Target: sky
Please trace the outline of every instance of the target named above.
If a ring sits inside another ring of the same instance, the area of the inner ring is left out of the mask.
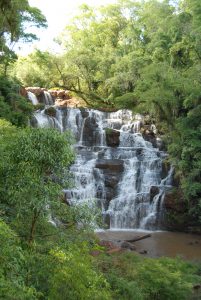
[[[111,3],[115,3],[115,0],[29,0],[30,6],[38,7],[46,17],[48,24],[48,29],[37,29],[33,31],[35,32],[40,39],[40,41],[34,41],[33,43],[25,44],[21,44],[21,43],[17,45],[15,50],[18,54],[22,55],[26,55],[33,51],[34,48],[38,48],[42,50],[51,50],[55,51],[58,49],[52,40],[60,34],[67,24],[70,24],[71,17],[75,16],[78,9],[81,4],[85,3],[92,6],[98,6],[107,4]]]

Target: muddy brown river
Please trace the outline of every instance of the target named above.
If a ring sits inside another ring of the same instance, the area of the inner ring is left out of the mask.
[[[175,232],[157,231],[153,232],[147,231],[141,231],[129,230],[131,231],[122,230],[118,231],[118,230],[113,231],[111,230],[107,230],[103,231],[98,231],[97,233],[98,237],[102,240],[116,241],[121,240],[127,240],[150,233],[151,237],[135,242],[134,244],[136,247],[136,251],[139,252],[147,251],[147,254],[144,254],[144,256],[153,257],[159,257],[163,256],[174,257],[179,256],[185,259],[194,261],[201,260],[201,236],[199,235],[190,234]]]

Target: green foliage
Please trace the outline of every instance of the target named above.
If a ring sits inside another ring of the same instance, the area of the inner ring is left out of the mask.
[[[117,97],[114,99],[115,105],[116,106],[119,108],[134,109],[137,105],[138,102],[135,95],[132,93],[127,93],[121,96]]]
[[[35,50],[35,51],[26,57],[20,57],[14,66],[12,73],[18,77],[24,86],[38,86],[48,88],[52,87],[58,84],[62,85],[62,79],[60,79],[60,72],[63,72],[62,69],[60,60],[62,59],[48,52],[43,52],[39,50]]]
[[[15,232],[13,231],[0,219],[0,245],[1,243],[0,252],[0,298],[8,300],[31,300],[37,299],[37,294],[34,288],[25,286],[25,259],[24,254],[20,245],[19,240],[16,236]]]
[[[72,161],[74,157],[69,143],[70,139],[68,135],[62,134],[52,129],[34,129],[29,128],[18,131],[12,136],[12,140],[8,140],[8,144],[3,149],[0,161],[1,174],[0,183],[0,191],[3,204],[5,210],[5,205],[7,205],[6,211],[8,216],[15,224],[18,228],[19,232],[23,231],[24,236],[29,242],[33,241],[38,222],[49,218],[51,209],[54,216],[54,211],[59,209],[65,211],[66,206],[60,202],[62,187],[65,183],[63,179],[64,177],[68,180],[68,173],[64,171]],[[2,139],[6,142],[11,130],[10,126],[6,131],[4,125],[1,129]],[[26,229],[23,228],[26,223]]]
[[[58,299],[102,299],[111,299],[109,286],[101,273],[94,269],[89,252],[94,243],[90,246],[91,240],[85,241],[87,235],[76,229],[76,223],[84,220],[85,224],[90,221],[82,216],[83,212],[78,215],[77,211],[64,203],[61,196],[63,184],[66,188],[70,181],[67,169],[74,158],[70,143],[71,137],[67,134],[62,134],[52,129],[18,129],[6,121],[0,119],[0,149],[1,153],[0,162],[0,193],[1,197],[0,214],[9,226],[0,219],[0,298],[7,300]]]
[[[1,75],[0,80],[0,218],[0,298],[7,300],[58,299],[94,299],[101,300],[112,299],[139,300],[158,299],[162,300],[191,299],[193,285],[201,282],[198,267],[178,259],[174,260],[166,258],[154,259],[142,258],[131,253],[120,255],[107,256],[103,255],[93,259],[89,254],[91,250],[96,249],[95,240],[88,231],[95,220],[84,204],[82,208],[68,206],[63,200],[61,189],[71,184],[68,168],[74,157],[70,144],[71,140],[70,136],[48,129],[18,129],[14,125],[24,127],[33,109],[30,103],[19,95],[19,83]],[[57,55],[37,50],[25,58],[19,58],[10,74],[16,75],[25,85],[52,87],[65,87],[83,98],[93,107],[127,108],[146,113],[162,124],[161,128],[166,133],[171,159],[180,177],[181,185],[186,201],[185,219],[193,225],[201,223],[201,143],[201,103],[201,81],[200,77],[201,65],[201,22],[200,16],[201,8],[199,0],[184,0],[172,5],[170,1],[149,0],[139,1],[122,0],[114,4],[95,9],[83,4],[79,16],[75,18],[58,39],[65,52]],[[8,46],[6,39],[12,43],[22,39],[28,41],[36,37],[26,32],[27,25],[45,26],[45,19],[38,9],[30,7],[27,0],[19,1],[8,0],[0,2],[0,44],[2,51],[0,58],[0,72],[5,75],[9,66],[16,58],[15,53]],[[97,211],[93,210],[93,215],[97,216]]]
[[[112,288],[115,292],[114,299],[159,299],[169,300],[190,299],[192,292],[192,285],[199,281],[199,277],[197,274],[198,270],[196,266],[178,259],[163,258],[157,259],[143,258],[132,253],[128,253],[126,254],[120,254],[110,257],[102,256],[98,259],[98,263],[105,275]]]
[[[14,43],[20,40],[28,42],[32,41],[33,39],[37,39],[37,36],[35,34],[27,32],[28,25],[31,27],[35,26],[38,27],[46,27],[46,20],[38,8],[30,6],[27,0],[2,0],[0,4],[0,33],[1,31],[0,40],[0,46],[1,50],[0,61],[0,73],[7,74],[7,68],[13,61],[17,59],[16,53],[12,50]]]
[[[0,76],[0,118],[2,118],[6,119],[16,126],[24,126],[28,125],[28,121],[33,111],[33,108],[32,104],[27,101],[24,97],[20,96],[20,84],[15,80],[9,79],[2,76]]]
[[[172,138],[172,142],[169,147],[169,151],[172,157],[173,162],[182,175],[181,182],[185,197],[188,204],[188,208],[192,224],[201,223],[201,157],[201,105],[198,105],[197,107],[189,111],[187,117],[179,119],[176,124],[176,129]]]
[[[53,275],[51,279],[49,300],[58,299],[64,300],[67,299],[84,299],[82,300],[89,299],[106,300],[112,299],[109,290],[109,286],[103,276],[103,275],[97,273],[92,267],[90,262],[91,260],[90,256],[83,252],[84,251],[69,249],[71,250],[66,253],[58,249],[59,250],[52,251],[51,254],[54,258],[56,265]]]
[[[64,171],[73,159],[72,150],[69,143],[70,137],[51,129],[18,129],[7,121],[0,119],[0,194],[1,198],[0,213],[1,217],[0,224],[0,283],[0,297],[5,300],[66,299],[72,300],[77,299],[95,299],[99,300],[114,299],[133,299],[137,300],[156,299],[190,299],[193,285],[201,281],[197,274],[198,268],[186,262],[164,258],[158,259],[145,259],[131,253],[111,256],[102,255],[93,259],[89,252],[97,249],[96,241],[89,231],[89,225],[93,220],[90,215],[86,213],[86,207],[79,209],[78,207],[72,208],[61,201],[61,190],[64,183]],[[76,223],[82,224],[82,228],[76,228]],[[65,174],[69,185],[69,177]]]

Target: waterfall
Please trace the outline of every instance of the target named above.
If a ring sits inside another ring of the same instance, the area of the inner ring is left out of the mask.
[[[75,162],[71,167],[71,171],[74,177],[74,184],[73,188],[64,190],[66,201],[75,205],[86,202],[90,204],[95,202],[101,209],[105,222],[112,228],[132,229],[136,228],[149,229],[155,229],[160,228],[164,212],[163,203],[165,192],[171,188],[171,181],[173,170],[171,167],[168,174],[163,175],[163,161],[167,154],[156,147],[157,143],[153,143],[142,134],[144,129],[148,130],[157,141],[155,134],[158,132],[154,124],[145,125],[145,121],[144,117],[138,114],[134,116],[130,110],[121,110],[111,113],[88,109],[56,108],[56,113],[55,117],[48,116],[44,111],[37,111],[34,115],[35,121],[38,127],[54,127],[61,131],[70,130],[75,138],[75,150],[77,154]]]
[[[35,94],[29,91],[27,92],[28,98],[32,103],[33,105],[37,105],[39,102]]]
[[[53,105],[54,103],[53,99],[50,93],[46,91],[44,91],[45,105]]]

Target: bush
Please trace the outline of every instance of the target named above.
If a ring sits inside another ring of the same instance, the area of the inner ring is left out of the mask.
[[[199,269],[195,266],[178,258],[177,259],[165,258],[154,259],[148,258],[144,258],[132,253],[127,253],[125,254],[119,254],[108,257],[102,255],[98,260],[98,265],[105,274],[108,281],[115,293],[114,299],[127,299],[136,300],[140,299],[149,300],[179,300],[190,299],[193,285],[200,282],[200,278],[197,274]]]

